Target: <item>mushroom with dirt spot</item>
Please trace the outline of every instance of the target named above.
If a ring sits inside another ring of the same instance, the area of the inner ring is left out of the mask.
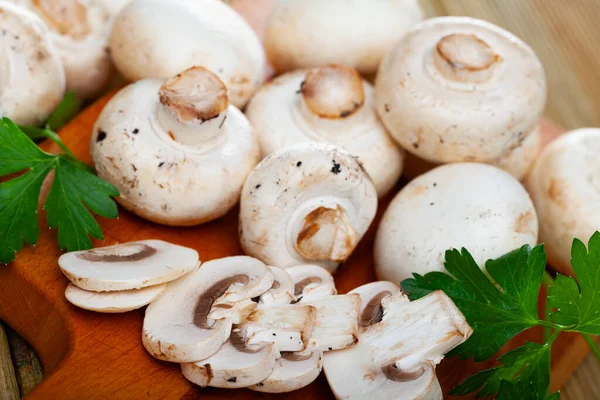
[[[164,283],[139,289],[105,292],[95,292],[82,289],[72,284],[68,285],[65,291],[65,298],[74,305],[80,308],[101,313],[122,313],[138,309],[147,305],[158,298],[163,293],[168,283]]]
[[[127,209],[150,221],[177,226],[188,226],[210,221],[227,213],[238,202],[243,183],[259,158],[258,142],[247,119],[238,109],[230,105],[224,83],[213,73],[202,67],[193,67],[171,78],[164,80],[146,79],[127,86],[108,102],[97,120],[92,134],[91,151],[99,176],[119,189],[121,195],[116,200]]]
[[[50,39],[50,32],[42,20],[33,13],[22,7],[0,0],[0,116],[8,117],[18,124],[36,126],[44,122],[60,102],[65,94],[66,86],[66,81],[64,69],[59,52]]]
[[[521,184],[508,173],[490,165],[474,163],[454,163],[440,166],[414,179],[397,194],[386,210],[376,233],[374,252],[375,270],[379,279],[399,282],[417,273],[422,275],[432,271],[444,271],[444,251],[468,244],[468,249],[478,265],[483,266],[486,260],[496,258],[525,244],[533,245],[537,244],[538,223],[535,209],[529,196]]]
[[[534,131],[545,106],[546,96],[546,84],[544,70],[534,51],[514,35],[485,21],[464,17],[439,17],[422,22],[406,33],[402,37],[381,63],[375,85],[377,110],[384,124],[395,139],[407,150],[417,156],[433,163],[446,163],[472,161],[503,165],[502,159],[521,146]],[[531,146],[530,153],[535,153],[535,146]],[[531,159],[530,154],[521,157]]]
[[[243,18],[227,5],[220,1],[208,0],[134,0],[119,13],[114,22],[110,40],[111,54],[117,68],[128,80],[134,81],[146,78],[167,78],[195,65],[203,66],[216,73],[227,86],[232,104],[242,108],[263,81],[266,67],[266,61],[262,45],[252,29]]]
[[[278,77],[260,89],[251,100],[245,112],[258,135],[261,146],[263,157],[277,150],[299,143],[309,141],[321,141],[340,146],[356,156],[372,179],[380,197],[387,193],[399,179],[403,164],[403,152],[389,136],[375,112],[374,92],[372,86],[361,78],[357,71],[350,67],[341,65],[328,65],[318,68],[291,72]]]
[[[311,263],[324,267],[331,271],[336,269],[338,264],[348,258],[366,231],[375,215],[377,204],[376,188],[355,158],[341,148],[322,143],[309,142],[282,149],[268,156],[250,174],[243,187],[240,211],[240,241],[247,254],[257,257],[267,263],[285,268],[300,264]]]

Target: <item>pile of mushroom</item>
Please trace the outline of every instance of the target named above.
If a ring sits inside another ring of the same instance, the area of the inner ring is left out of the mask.
[[[426,20],[407,32],[381,62],[376,81],[376,96],[377,110],[384,124],[392,135],[403,147],[416,156],[432,163],[444,163],[472,161],[490,163],[505,169],[519,179],[524,176],[536,155],[537,150],[535,128],[545,106],[546,86],[544,70],[533,50],[514,35],[484,21],[463,17],[443,17]]]
[[[251,100],[246,109],[246,115],[255,129],[260,141],[263,157],[275,151],[301,142],[312,141],[324,141],[340,146],[356,156],[372,179],[380,197],[386,194],[400,178],[403,162],[403,152],[388,135],[376,114],[373,87],[363,80],[355,69],[341,65],[329,65],[324,67],[295,71],[279,76],[260,89]]]
[[[117,313],[129,311],[143,307],[158,298],[167,289],[167,283],[175,280],[198,268],[199,264],[198,254],[195,250],[158,240],[144,240],[90,250],[73,252],[62,255],[58,261],[60,269],[71,282],[65,292],[67,300],[80,308],[103,313]]]
[[[284,268],[312,262],[333,272],[341,262],[348,258],[366,231],[375,215],[377,207],[377,193],[372,181],[356,159],[341,148],[322,143],[307,142],[276,151],[260,162],[247,178],[242,191],[239,224],[239,233],[242,246],[246,253],[270,265],[276,265]]]
[[[263,49],[257,36],[244,19],[228,6],[220,1],[210,0],[134,0],[116,16],[110,38],[111,55],[117,68],[128,80],[133,81],[146,78],[167,78],[193,66],[202,66],[214,72],[226,84],[232,104],[242,108],[263,82],[265,73],[266,61]]]
[[[105,106],[94,127],[91,142],[91,151],[99,176],[115,186],[120,192],[117,201],[127,209],[151,221],[169,225],[187,226],[202,223],[222,216],[237,203],[244,181],[259,159],[259,144],[248,121],[236,107],[230,105],[225,85],[216,75],[202,67],[194,67],[165,80],[149,79],[138,81],[124,88]]]

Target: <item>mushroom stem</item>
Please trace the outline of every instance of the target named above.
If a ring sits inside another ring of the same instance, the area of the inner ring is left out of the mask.
[[[33,0],[33,3],[41,17],[51,29],[58,33],[72,37],[74,39],[79,39],[89,34],[91,30],[87,7],[82,4],[80,0]]]
[[[220,136],[223,130],[229,104],[226,85],[214,74],[203,67],[192,67],[173,77],[165,80],[159,91],[160,103],[157,112],[157,118],[159,123],[172,139],[185,145],[198,146],[206,143]]]

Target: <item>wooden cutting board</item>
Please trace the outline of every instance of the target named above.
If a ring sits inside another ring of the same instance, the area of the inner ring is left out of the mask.
[[[61,253],[56,244],[56,232],[45,228],[45,215],[40,210],[41,234],[36,247],[26,245],[17,255],[16,261],[6,266],[0,266],[0,317],[27,339],[41,357],[45,378],[27,398],[52,399],[196,399],[334,399],[323,374],[311,385],[299,391],[281,395],[269,395],[246,390],[200,389],[183,378],[177,364],[158,361],[145,352],[141,340],[144,309],[123,314],[100,314],[78,309],[65,300],[63,293],[68,282],[57,267],[57,259]],[[99,219],[105,235],[104,241],[94,241],[95,247],[141,239],[160,239],[195,248],[203,261],[242,253],[237,236],[237,208],[218,221],[191,228],[171,228],[149,223],[120,208],[119,220]],[[360,285],[374,280],[372,253],[375,226],[391,197],[381,202],[377,219],[351,259],[341,267],[335,278],[339,292],[344,293]],[[552,358],[552,385],[554,390],[563,386],[588,352],[586,343],[578,335],[562,334],[554,344]],[[60,132],[65,143],[78,157],[91,164],[89,141],[94,121],[109,97],[99,101],[86,110]],[[438,368],[438,375],[445,393],[470,374],[493,364],[445,359]],[[503,351],[521,344],[526,340],[541,341],[541,330],[533,330],[507,344]],[[53,143],[45,143],[41,147],[54,153],[58,150]]]

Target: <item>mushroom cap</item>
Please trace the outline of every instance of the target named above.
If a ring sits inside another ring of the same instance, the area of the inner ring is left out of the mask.
[[[302,388],[310,384],[317,378],[321,371],[322,367],[322,351],[314,351],[305,355],[296,353],[282,353],[280,358],[277,361],[275,367],[270,375],[264,380],[258,383],[247,388],[254,391],[269,393],[284,393],[294,391]]]
[[[157,110],[161,105],[158,93],[163,82],[158,80],[143,80],[132,84],[123,89],[108,102],[96,122],[92,135],[91,150],[99,176],[114,185],[121,192],[117,201],[127,209],[151,221],[168,225],[187,226],[206,222],[223,216],[238,202],[244,180],[259,160],[259,148],[257,140],[247,119],[237,108],[230,106],[226,109],[226,118],[221,119],[219,136],[202,145],[195,146],[183,144],[173,139],[179,133],[165,129],[158,120]],[[197,124],[197,132],[204,128],[201,124]]]
[[[263,157],[283,148],[296,144],[309,141],[327,142],[341,147],[356,156],[372,179],[380,198],[389,191],[398,180],[402,171],[404,156],[403,152],[391,138],[380,121],[375,111],[374,91],[371,85],[359,77],[347,76],[348,71],[355,73],[352,68],[341,66],[328,66],[323,68],[295,71],[282,75],[260,88],[249,103],[245,112],[258,135]],[[340,104],[340,108],[328,109],[347,98],[356,109],[344,117],[319,117],[318,111],[311,111],[310,104],[317,102],[312,107],[321,111],[336,114],[336,110],[347,114],[348,105]],[[318,81],[312,84],[307,78],[321,73],[326,75],[317,77]],[[359,97],[355,99],[353,93],[360,89]],[[358,89],[351,86],[358,82]]]
[[[271,62],[279,73],[295,69],[325,65],[330,63],[347,64],[357,69],[363,74],[373,74],[383,57],[403,33],[411,26],[423,18],[423,13],[417,0],[355,1],[350,4],[345,0],[279,0],[273,9],[267,23],[265,38],[265,47]]]
[[[546,98],[546,84],[544,70],[534,51],[514,35],[485,21],[464,17],[441,17],[427,20],[419,24],[405,34],[381,63],[376,80],[376,96],[377,110],[384,124],[395,139],[406,149],[421,158],[437,163],[472,161],[487,162],[503,157],[517,147],[534,128],[544,109]]]
[[[184,377],[190,381],[202,387],[208,386],[222,388],[241,388],[256,384],[265,379],[271,374],[275,367],[279,352],[274,344],[270,344],[256,351],[250,351],[242,346],[234,344],[228,339],[214,355],[195,363],[181,363],[181,370]]]
[[[94,292],[81,289],[73,284],[69,284],[65,291],[65,296],[68,301],[74,305],[80,308],[101,313],[122,313],[138,309],[150,303],[160,296],[168,285],[165,283],[140,289],[111,292]]]
[[[288,273],[283,269],[276,267],[268,267],[273,276],[274,280],[271,288],[260,296],[259,302],[259,306],[263,305],[284,304],[289,304],[295,299],[294,292],[294,283]]]
[[[66,253],[59,257],[58,262],[60,269],[75,286],[88,291],[115,291],[137,289],[153,286],[172,281],[196,269],[199,265],[198,254],[195,250],[159,240],[144,240],[88,250]]]
[[[296,265],[285,270],[290,276],[294,286],[294,296],[300,301],[307,301],[337,294],[334,279],[330,272],[320,266],[309,264],[303,265]]]
[[[119,13],[114,22],[110,43],[111,54],[117,68],[128,80],[133,81],[146,78],[166,78],[195,65],[203,66],[210,70],[215,71],[227,86],[232,103],[238,107],[242,107],[263,82],[266,68],[266,60],[262,46],[256,34],[243,18],[223,2],[211,0],[134,0]]]
[[[384,214],[376,234],[374,252],[375,268],[378,278],[395,282],[411,277],[413,273],[423,274],[433,271],[444,271],[445,251],[452,248],[467,247],[477,264],[482,266],[486,260],[498,257],[525,244],[535,245],[537,241],[538,227],[537,215],[529,196],[521,184],[508,173],[490,165],[473,163],[457,163],[440,166],[414,179],[397,194]]]
[[[308,142],[283,149],[272,154],[259,163],[246,180],[242,193],[240,212],[240,241],[246,253],[256,257],[271,265],[277,265],[284,268],[309,262],[332,270],[350,254],[366,231],[375,215],[377,206],[377,195],[374,185],[355,158],[341,148],[321,143]]]
[[[237,256],[214,260],[204,263],[201,268],[183,278],[171,283],[162,295],[147,308],[144,321],[142,342],[151,355],[162,360],[182,363],[203,360],[216,353],[222,345],[230,336],[233,319],[227,318],[212,321],[208,316],[216,301],[223,298],[238,301],[245,300],[238,295],[243,293],[248,298],[259,296],[273,284],[272,276],[267,266],[258,260],[243,256]]]
[[[540,242],[544,242],[549,263],[565,275],[572,275],[570,263],[571,249],[573,238],[577,238],[586,243],[600,225],[600,176],[598,172],[600,168],[598,157],[600,153],[600,128],[585,128],[575,130],[560,136],[544,148],[536,161],[528,178],[527,187],[537,210],[540,227]]]
[[[50,39],[49,31],[43,21],[33,13],[22,7],[0,0],[0,25],[5,33],[0,41],[0,115],[11,118],[15,123],[23,125],[36,126],[44,122],[60,102],[64,96],[66,85],[64,68],[58,51]]]

